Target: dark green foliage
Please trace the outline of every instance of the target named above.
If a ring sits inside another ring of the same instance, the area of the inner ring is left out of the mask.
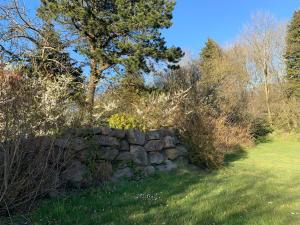
[[[287,69],[288,91],[289,96],[293,95],[300,96],[300,10],[299,10],[294,13],[294,14],[291,22],[288,28],[288,31],[286,41],[287,46],[285,58],[286,58]]]
[[[202,79],[209,81],[218,81],[218,72],[217,70],[219,65],[218,65],[222,59],[223,55],[222,50],[219,46],[214,40],[210,39],[208,39],[206,43],[204,48],[201,50],[200,57],[200,70],[202,75]]]
[[[52,78],[63,75],[70,75],[74,77],[76,81],[83,82],[82,75],[82,69],[76,65],[75,61],[72,59],[66,49],[68,45],[62,41],[59,34],[55,29],[53,24],[49,23],[45,23],[40,31],[41,35],[36,40],[37,45],[34,51],[34,55],[28,58],[29,63],[26,67],[30,76],[38,76]]]
[[[269,123],[266,120],[266,119],[261,118],[257,118],[252,121],[250,129],[250,135],[257,140],[260,140],[261,138],[265,138],[267,135],[273,132],[273,130]]]

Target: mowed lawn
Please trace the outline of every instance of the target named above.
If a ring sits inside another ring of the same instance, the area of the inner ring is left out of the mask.
[[[229,157],[227,166],[219,171],[207,173],[196,170],[185,169],[169,174],[159,174],[141,181],[125,182],[115,185],[109,185],[102,188],[90,190],[83,193],[64,198],[44,202],[30,217],[34,224],[49,224],[72,225],[78,224],[89,225],[133,225],[154,224],[161,225],[165,224],[174,225],[223,225],[227,224],[236,225],[254,224],[261,225],[300,225],[300,142],[282,139],[262,144],[237,155]]]

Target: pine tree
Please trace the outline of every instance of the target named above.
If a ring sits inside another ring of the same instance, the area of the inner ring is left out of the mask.
[[[39,16],[47,20],[53,19],[68,30],[73,35],[80,39],[76,46],[79,52],[89,59],[90,73],[87,95],[87,103],[90,113],[93,108],[96,86],[100,79],[105,77],[105,73],[108,69],[118,67],[125,68],[127,73],[133,73],[139,71],[150,72],[152,69],[153,62],[164,62],[169,65],[172,63],[177,63],[183,54],[180,48],[173,47],[167,49],[165,41],[160,32],[161,29],[169,28],[172,24],[172,14],[175,4],[173,0],[85,0],[81,1],[73,0],[42,0],[39,10]]]
[[[300,10],[299,10],[294,13],[294,14],[292,19],[288,27],[286,42],[287,47],[286,52],[285,58],[286,58],[287,73],[288,87],[288,92],[289,96],[295,96],[300,97]]]
[[[70,56],[70,54],[65,50],[69,46],[64,43],[61,39],[59,34],[51,23],[45,22],[45,23],[39,32],[40,34],[36,40],[36,47],[33,54],[28,58],[27,70],[29,75],[32,76],[46,77],[50,79],[55,79],[56,76],[70,75],[74,77],[74,81],[83,82],[82,74],[82,70]]]

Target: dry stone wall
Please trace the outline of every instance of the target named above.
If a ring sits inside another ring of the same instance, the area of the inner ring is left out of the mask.
[[[60,178],[63,182],[81,186],[87,185],[95,181],[112,180],[114,181],[124,177],[130,178],[136,176],[147,176],[152,174],[156,171],[170,171],[177,168],[177,162],[180,160],[186,160],[188,152],[186,148],[179,140],[174,129],[164,129],[142,132],[136,129],[120,130],[122,129],[113,129],[106,127],[101,128],[83,129],[70,130],[61,138],[56,140],[55,146],[60,149],[68,149],[73,158],[63,171]]]

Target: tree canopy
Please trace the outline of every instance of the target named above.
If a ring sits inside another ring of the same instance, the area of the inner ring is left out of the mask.
[[[86,0],[82,1],[72,0],[42,0],[40,8],[38,10],[38,15],[45,20],[53,20],[67,29],[71,36],[77,39],[76,46],[78,52],[87,57],[90,61],[90,68],[91,72],[87,95],[88,104],[92,107],[96,86],[99,80],[104,77],[104,72],[108,69],[124,69],[130,73],[139,71],[148,72],[152,70],[155,63],[163,62],[171,66],[178,62],[183,55],[181,49],[176,47],[168,48],[164,39],[161,34],[161,29],[169,28],[172,24],[172,13],[175,5],[174,1],[168,0]]]

